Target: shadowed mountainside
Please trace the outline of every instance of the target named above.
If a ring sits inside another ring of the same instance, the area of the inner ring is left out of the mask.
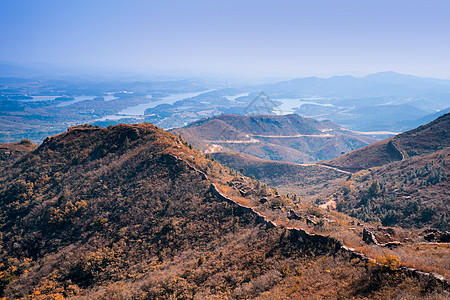
[[[386,226],[401,226],[405,228],[415,228],[434,231],[438,229],[444,232],[449,230],[449,205],[450,193],[449,188],[450,114],[446,114],[429,123],[386,140],[378,142],[320,164],[354,172],[354,174],[342,182],[339,190],[334,192],[336,198],[338,210],[361,220],[379,222]],[[439,240],[438,233],[435,238]]]
[[[449,163],[450,159],[450,147],[433,153],[413,157],[400,161],[396,161],[379,167],[360,171],[347,178],[342,184],[337,201],[337,209],[349,215],[365,221],[379,221],[385,226],[401,226],[405,228],[416,228],[446,231],[450,230],[449,222],[450,192],[449,188],[450,170]]]

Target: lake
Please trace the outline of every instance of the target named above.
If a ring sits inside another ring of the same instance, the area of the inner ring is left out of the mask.
[[[276,99],[275,98],[272,100],[282,102],[282,104],[274,108],[274,112],[277,114],[282,115],[295,113],[294,108],[297,108],[304,104],[311,104],[323,106],[334,106],[333,104],[327,103],[321,103],[313,101],[311,100],[328,100],[325,98],[313,98],[301,99],[297,98],[297,99],[286,98]]]
[[[214,91],[214,90],[209,90],[198,92],[188,93],[172,94],[168,96],[163,97],[159,99],[153,99],[148,96],[151,102],[141,104],[134,106],[128,107],[118,112],[117,114],[104,116],[96,121],[117,120],[122,118],[131,117],[136,117],[143,116],[146,109],[153,108],[157,106],[163,104],[167,104],[172,105],[177,101],[197,96],[201,94],[209,92]]]

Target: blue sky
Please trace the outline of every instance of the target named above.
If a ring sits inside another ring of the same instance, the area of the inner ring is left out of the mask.
[[[281,0],[277,1],[229,0],[225,1],[205,0],[180,1],[170,0],[147,1],[141,0],[19,0],[9,1],[0,1],[0,61],[52,63],[58,65],[154,72],[191,72],[195,74],[209,74],[243,76],[268,76],[293,77],[297,76],[371,73],[390,70],[422,76],[450,78],[450,0],[388,0],[325,0],[295,1]]]

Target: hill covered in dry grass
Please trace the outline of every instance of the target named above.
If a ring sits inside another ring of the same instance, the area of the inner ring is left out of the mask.
[[[222,152],[236,152],[249,154],[264,159],[301,163],[309,163],[336,157],[343,153],[348,152],[379,140],[379,137],[354,133],[343,129],[329,121],[319,121],[294,114],[286,115],[254,115],[246,116],[229,114],[212,117],[194,122],[185,127],[172,130],[174,134],[183,136],[183,138],[197,148],[207,153]]]
[[[380,299],[406,297],[426,297],[438,299],[448,296],[448,284],[431,276],[399,268],[403,262],[390,250],[371,262],[342,246],[342,242],[361,247],[365,244],[355,232],[362,232],[362,227],[352,230],[347,229],[354,220],[338,214],[299,204],[259,181],[245,177],[207,158],[184,141],[150,124],[111,126],[107,128],[88,126],[71,127],[67,132],[47,139],[38,147],[29,144],[28,149],[15,145],[5,145],[0,166],[0,293],[8,299],[212,299],[229,298],[234,299],[331,298],[365,298]],[[370,245],[366,253],[381,253]],[[292,220],[292,210],[299,217]],[[22,149],[20,153],[11,150],[18,147]],[[310,234],[302,228],[307,228],[316,234]],[[307,222],[314,218],[314,226]]]
[[[380,222],[384,225],[389,226],[394,225],[406,228],[438,229],[444,232],[450,230],[449,219],[450,192],[449,188],[450,114],[446,114],[427,124],[380,142],[373,144],[331,160],[320,163],[326,165],[357,172],[342,183],[338,199],[337,210],[366,221],[370,220]]]
[[[401,226],[405,228],[439,229],[444,232],[450,230],[449,222],[450,192],[449,186],[450,172],[449,162],[450,158],[450,147],[433,153],[414,157],[375,168],[360,171],[347,179],[342,185],[337,206],[338,210],[365,221],[373,220],[380,222],[386,226]],[[450,235],[446,240],[450,240]]]
[[[444,149],[450,146],[450,112],[433,121],[417,128],[403,133],[382,141],[369,145],[357,150],[327,161],[322,162],[323,164],[354,172],[364,169],[381,166],[393,162],[416,156],[428,154]]]

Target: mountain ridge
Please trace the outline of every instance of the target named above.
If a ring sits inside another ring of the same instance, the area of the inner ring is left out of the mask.
[[[449,133],[450,125],[450,112],[431,122],[383,141],[377,142],[341,156],[327,161],[319,162],[322,164],[327,165],[341,169],[354,172],[364,169],[381,166],[388,163],[419,155],[426,154],[443,149],[450,146],[450,137]]]
[[[355,295],[398,295],[402,290],[389,283],[391,275],[382,263],[373,265],[367,272],[364,257],[339,245],[335,238],[326,237],[326,233],[336,232],[337,221],[304,231],[306,220],[291,220],[287,218],[289,208],[309,218],[324,219],[325,215],[311,208],[293,203],[290,198],[265,185],[227,169],[216,162],[208,159],[181,139],[150,124],[112,126],[105,128],[84,125],[72,127],[65,133],[47,139],[37,148],[2,162],[0,182],[1,219],[0,280],[3,295],[10,298],[81,297],[88,295],[101,299],[127,295],[137,298],[206,298],[216,296],[256,298],[263,295],[275,297],[299,297],[317,292],[324,295],[348,297]],[[396,267],[400,280],[422,287],[407,270]],[[438,290],[447,289],[444,281],[430,274],[426,276],[438,284]],[[312,289],[302,282],[309,277],[320,285]],[[387,274],[375,290],[371,286],[377,281],[375,274]],[[340,272],[341,276],[330,276],[324,269]],[[341,215],[340,223],[350,224],[351,219]],[[306,273],[295,271],[295,266],[310,270]],[[351,263],[347,257],[354,256],[360,263]],[[327,212],[326,219],[338,217],[332,212]],[[364,244],[354,233],[356,245]],[[292,282],[298,282],[298,288],[291,290]],[[342,253],[333,258],[339,247]]]
[[[317,161],[322,157],[335,157],[341,153],[356,149],[376,140],[370,136],[351,132],[343,129],[339,126],[329,121],[319,121],[294,114],[284,115],[253,115],[245,116],[228,114],[209,118],[191,123],[185,127],[171,130],[175,134],[183,136],[189,143],[207,153],[222,151],[246,153],[260,158],[300,163]]]

